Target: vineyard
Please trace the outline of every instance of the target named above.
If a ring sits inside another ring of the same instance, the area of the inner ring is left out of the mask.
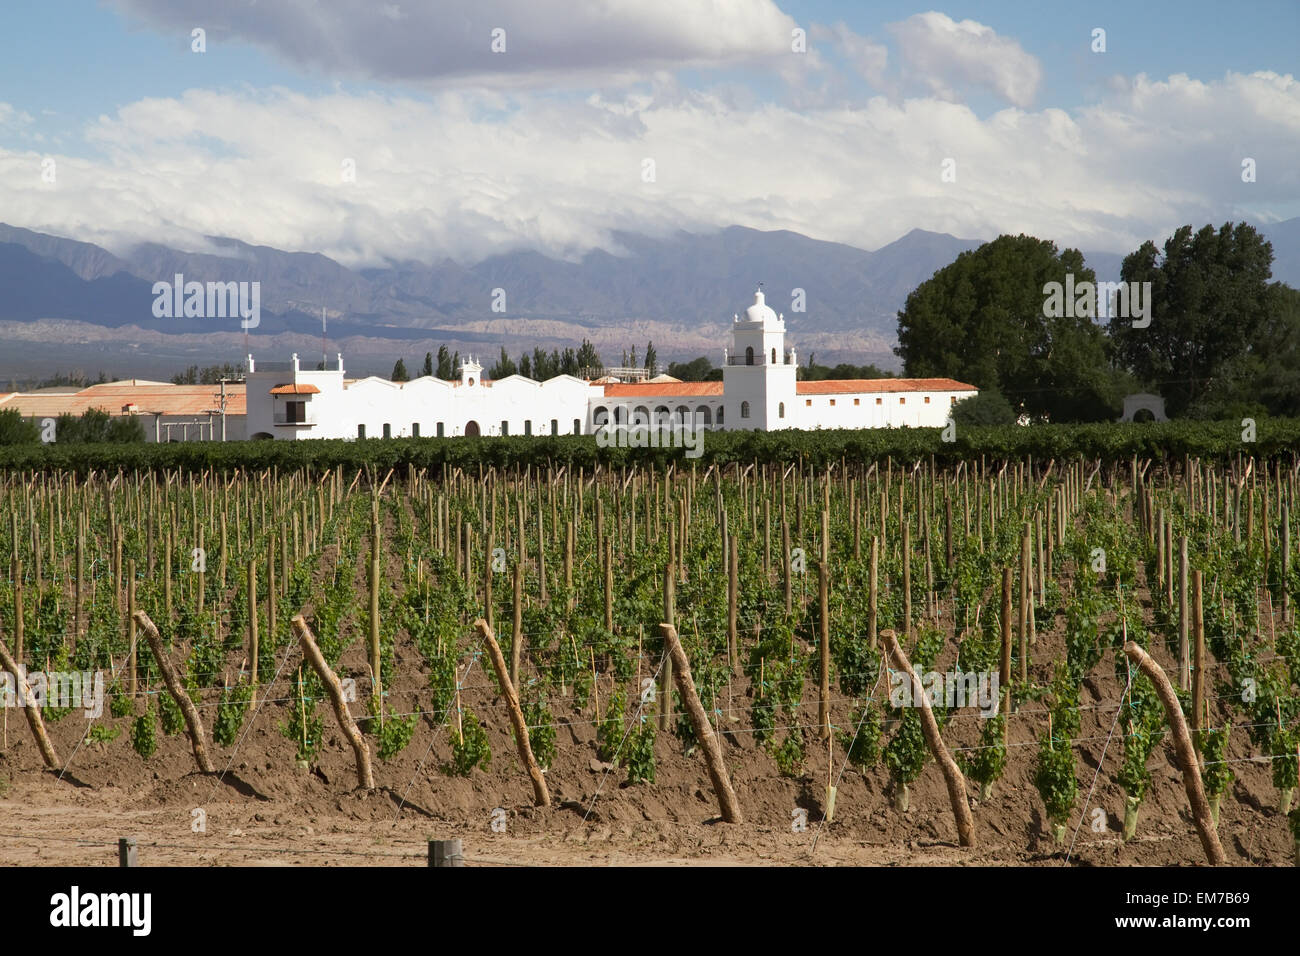
[[[173,861],[242,863],[294,852],[307,862],[419,858],[426,835],[456,834],[486,862],[718,858],[724,861],[1195,864],[1206,861],[1174,729],[1156,681],[1135,661],[1146,655],[1167,675],[1195,751],[1196,777],[1227,863],[1290,866],[1300,848],[1300,642],[1296,456],[1162,458],[977,457],[949,464],[930,456],[877,461],[851,455],[801,464],[730,461],[654,464],[303,465],[292,468],[8,471],[2,479],[0,635],[11,672],[88,675],[80,706],[49,695],[25,710],[10,678],[0,757],[1,830],[30,844],[28,861],[61,860],[71,833],[107,845],[134,831]],[[944,761],[934,759],[929,720],[960,773],[973,822],[973,846],[960,846]],[[705,760],[715,738],[745,822],[722,825]],[[668,651],[666,622],[679,638],[692,693]],[[89,714],[95,672],[103,673],[103,712]],[[373,787],[357,786],[361,750],[373,765]],[[927,685],[913,699],[900,657]],[[696,697],[710,733],[691,717]]]

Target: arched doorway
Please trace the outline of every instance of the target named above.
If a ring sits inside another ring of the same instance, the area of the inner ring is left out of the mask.
[[[480,427],[476,421],[470,420],[466,425],[464,429],[464,435],[467,437],[478,437],[480,434]]]

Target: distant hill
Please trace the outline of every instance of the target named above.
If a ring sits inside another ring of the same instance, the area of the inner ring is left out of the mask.
[[[118,256],[96,245],[0,224],[0,321],[60,320],[112,328],[131,326],[168,335],[239,331],[236,320],[154,319],[152,283],[182,274],[187,281],[261,281],[262,321],[256,335],[319,335],[321,310],[327,311],[330,336],[402,341],[437,339],[498,343],[513,338],[571,343],[589,332],[593,340],[627,334],[629,343],[669,328],[687,333],[675,343],[660,340],[662,357],[672,357],[674,344],[697,355],[702,343],[715,343],[730,316],[750,302],[756,283],[762,282],[770,304],[826,358],[838,346],[886,355],[896,332],[896,314],[913,288],[981,241],[916,229],[874,252],[787,231],[761,231],[735,226],[708,233],[679,232],[661,237],[616,232],[616,251],[593,250],[574,263],[526,250],[506,251],[469,266],[449,260],[423,263],[414,258],[374,268],[350,269],[323,255],[287,251],[214,237],[205,252],[188,252],[149,242]],[[1275,244],[1274,276],[1300,288],[1300,217],[1261,229]],[[1101,278],[1118,279],[1122,253],[1084,254]],[[505,290],[505,312],[492,311],[495,289]],[[804,290],[805,312],[793,314],[795,289]]]

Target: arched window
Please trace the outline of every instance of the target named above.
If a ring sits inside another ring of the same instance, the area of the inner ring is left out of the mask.
[[[740,412],[741,419],[746,419],[750,417],[750,404],[747,400],[741,403]]]
[[[623,424],[625,420],[625,410],[623,406],[615,406],[613,412],[614,420],[614,424],[619,425]]]
[[[777,363],[776,354],[776,350],[774,346],[771,350],[771,360],[770,364],[775,365]]]
[[[752,346],[746,348],[746,365],[754,365],[754,350]]]
[[[724,425],[725,406],[720,406],[717,410],[716,421],[719,426]]]
[[[676,422],[673,424],[679,424],[684,425],[688,423],[690,411],[686,405],[678,405],[675,410],[675,414]]]
[[[785,406],[783,402],[780,402],[778,408],[778,417],[783,419],[785,415]]]
[[[636,425],[648,425],[650,420],[648,407],[643,405],[637,405],[633,411],[631,420],[631,424]]]
[[[600,427],[606,424],[609,419],[609,409],[603,406],[598,406],[595,410],[593,416],[593,422],[596,427]]]
[[[657,428],[669,424],[671,414],[667,405],[659,405],[655,407],[653,423]]]
[[[711,409],[707,406],[702,406],[699,410],[699,415],[703,425],[708,426],[712,424],[712,420]]]

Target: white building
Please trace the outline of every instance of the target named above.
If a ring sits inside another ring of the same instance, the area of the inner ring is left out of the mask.
[[[296,356],[285,366],[255,365],[250,355],[247,379],[247,434],[253,438],[445,437],[467,435],[585,435],[606,424],[685,423],[726,430],[910,427],[941,427],[957,401],[977,394],[975,387],[950,379],[892,379],[797,382],[795,349],[786,349],[784,320],[765,304],[760,290],[742,317],[734,316],[731,347],[724,350],[723,382],[590,382],[564,374],[541,383],[518,375],[484,383],[481,365],[470,359],[461,365],[459,381],[450,382],[427,376],[400,384],[376,377],[346,380],[341,354],[334,369],[319,371],[302,370]]]

